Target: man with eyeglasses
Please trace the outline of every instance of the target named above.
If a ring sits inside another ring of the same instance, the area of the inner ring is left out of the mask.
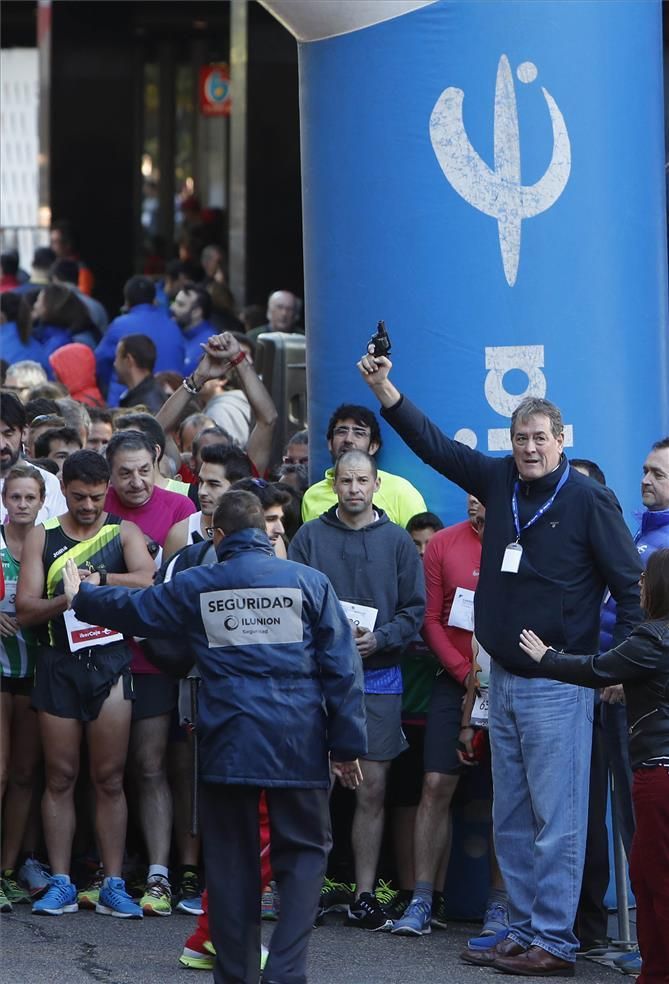
[[[293,434],[286,445],[282,458],[282,464],[301,465],[308,466],[308,432],[306,429]]]
[[[374,413],[365,407],[351,404],[341,404],[333,413],[329,421],[326,436],[329,451],[334,465],[342,453],[358,449],[375,457],[383,445],[378,421]],[[378,469],[379,486],[374,495],[374,506],[382,509],[391,521],[404,527],[415,514],[427,511],[427,507],[421,493],[404,478]],[[337,503],[337,497],[333,488],[334,466],[326,470],[323,480],[311,486],[306,492],[302,500],[302,517],[305,523],[320,516]]]

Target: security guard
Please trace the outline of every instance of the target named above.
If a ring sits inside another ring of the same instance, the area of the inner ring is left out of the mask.
[[[206,870],[225,872],[225,878],[209,881],[211,938],[217,953],[214,980],[219,984],[257,984],[260,955],[260,895],[258,801],[261,788],[266,790],[270,819],[273,870],[281,898],[281,911],[262,980],[267,984],[305,984],[307,944],[316,913],[331,840],[328,801],[329,767],[345,786],[356,789],[361,777],[357,759],[367,752],[361,667],[349,624],[326,576],[305,566],[276,558],[266,533],[264,515],[257,498],[244,490],[225,493],[213,516],[218,563],[186,570],[162,585],[139,591],[81,586],[74,564],[65,571],[67,598],[78,617],[110,626],[131,635],[166,637],[179,633],[193,650],[201,677],[198,730],[200,755],[202,837]]]

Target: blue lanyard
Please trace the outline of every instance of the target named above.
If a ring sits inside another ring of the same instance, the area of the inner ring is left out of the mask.
[[[512,508],[514,523],[518,541],[522,532],[530,527],[544,515],[552,505],[556,497],[566,482],[568,478],[570,470],[570,466],[568,462],[566,468],[558,483],[552,496],[543,504],[529,521],[521,528],[520,525],[517,496],[519,485],[518,481],[516,481],[512,498]]]

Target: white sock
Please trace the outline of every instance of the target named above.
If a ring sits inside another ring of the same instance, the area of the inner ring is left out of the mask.
[[[168,868],[165,866],[153,864],[149,866],[148,875],[147,877],[150,878],[153,876],[159,876],[168,881]]]

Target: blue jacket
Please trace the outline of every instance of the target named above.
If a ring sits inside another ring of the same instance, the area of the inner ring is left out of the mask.
[[[382,415],[423,460],[487,506],[479,582],[475,596],[476,635],[487,652],[509,671],[524,676],[537,676],[538,667],[519,647],[520,630],[531,627],[551,647],[573,653],[591,653],[598,650],[600,606],[607,586],[618,603],[614,643],[621,643],[641,618],[638,583],[641,564],[618,505],[609,490],[573,469],[551,506],[538,521],[521,533],[522,556],[518,574],[502,573],[501,566],[507,545],[517,540],[511,504],[515,483],[519,482],[518,503],[521,529],[551,496],[569,464],[564,456],[556,471],[530,482],[520,481],[513,457],[493,458],[447,437],[404,396],[394,407],[382,410]]]
[[[44,356],[42,346],[36,338],[31,335],[26,345],[22,342],[15,322],[6,322],[0,326],[0,357],[10,364],[25,360],[33,360],[44,366]]]
[[[194,326],[183,330],[183,337],[185,345],[184,376],[190,375],[196,368],[203,354],[201,344],[206,342],[208,338],[219,333],[217,328],[208,321],[202,321]]]
[[[669,510],[659,510],[655,511],[645,510],[641,516],[641,526],[634,539],[640,558],[642,566],[646,567],[650,555],[658,549],[669,548]],[[609,596],[602,607],[601,616],[600,639],[599,649],[602,653],[614,647],[613,634],[616,618],[616,604],[613,598]]]
[[[157,352],[155,372],[171,370],[183,374],[184,369],[185,349],[183,337],[177,324],[163,309],[151,304],[140,304],[135,306],[127,313],[119,316],[112,321],[103,338],[95,350],[98,382],[104,390],[108,387],[107,400],[109,406],[118,406],[120,397],[125,389],[113,369],[113,365],[117,344],[124,337],[131,334],[145,334],[155,343]]]
[[[276,558],[264,530],[246,529],[225,537],[218,549],[220,563],[184,570],[166,583],[141,590],[81,586],[74,605],[77,616],[91,623],[113,625],[126,634],[166,638],[178,634],[193,650],[201,677],[198,726],[201,778],[206,782],[275,787],[327,788],[329,781],[328,750],[336,760],[348,761],[367,753],[361,665],[348,623],[326,576],[298,564]]]

